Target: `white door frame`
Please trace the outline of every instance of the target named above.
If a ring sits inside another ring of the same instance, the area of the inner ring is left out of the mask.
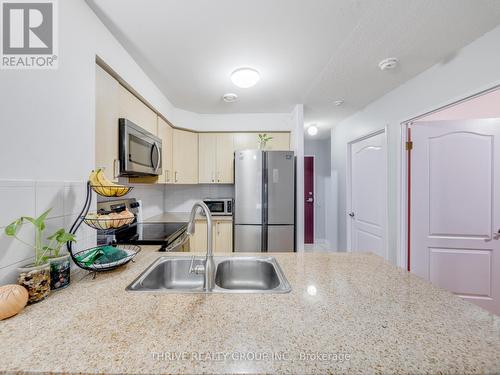
[[[316,160],[315,155],[304,155],[304,160],[306,156],[307,157],[312,157],[313,159],[313,200],[314,198],[313,205],[313,246],[316,242],[316,237],[315,232],[316,226],[316,222],[315,218],[316,214],[316,210],[315,206],[316,202],[316,189],[317,185],[316,176]],[[304,175],[305,177],[305,163],[304,165]],[[305,216],[304,218],[304,229],[305,227]],[[303,201],[303,206],[305,203],[305,201]],[[304,208],[304,213],[305,211],[305,206]],[[305,178],[304,177],[304,182],[305,182]]]
[[[409,212],[408,207],[409,200],[408,191],[408,152],[404,146],[408,140],[408,129],[414,122],[429,115],[468,101],[486,94],[500,89],[500,83],[495,83],[494,85],[480,91],[477,91],[469,95],[452,101],[406,120],[400,123],[400,143],[399,148],[401,153],[399,169],[399,191],[398,207],[399,219],[398,258],[397,262],[399,266],[409,271],[408,262],[408,245],[409,241],[408,230],[408,216]]]
[[[380,134],[384,134],[385,140],[385,153],[386,171],[388,171],[388,152],[387,125],[383,128],[369,133],[350,141],[347,143],[346,158],[347,163],[346,194],[346,214],[345,221],[346,219],[347,242],[347,252],[352,252],[352,243],[351,239],[352,231],[352,219],[347,214],[352,211],[352,195],[351,191],[352,183],[352,163],[351,152],[353,144]],[[389,222],[388,213],[388,204],[389,200],[388,193],[388,173],[386,173],[386,187],[385,226],[385,259],[388,259],[388,246],[389,242],[388,235]]]

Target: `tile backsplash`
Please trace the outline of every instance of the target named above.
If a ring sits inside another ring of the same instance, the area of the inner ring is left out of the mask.
[[[49,235],[56,230],[64,227],[67,231],[78,216],[85,201],[86,191],[86,181],[46,181],[24,180],[0,180],[0,285],[15,282],[17,275],[17,267],[29,262],[33,257],[33,250],[20,242],[5,235],[4,228],[11,222],[21,216],[38,216],[46,210],[52,208],[46,222],[47,226],[45,233]],[[96,234],[94,230],[82,224],[77,233],[77,242],[74,249],[79,250],[95,246],[96,240]],[[25,224],[19,233],[19,237],[29,243],[34,243],[34,232],[31,225]],[[95,209],[95,200],[91,209]]]
[[[206,184],[208,185],[165,185],[164,206],[164,212],[189,212],[191,209],[194,201],[205,198],[234,198],[234,186],[229,184],[213,185]]]

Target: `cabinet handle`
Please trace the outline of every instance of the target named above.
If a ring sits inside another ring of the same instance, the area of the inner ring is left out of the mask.
[[[221,177],[219,176],[221,175],[220,172],[217,172],[217,182],[220,182]]]
[[[211,182],[215,182],[215,174],[213,171],[212,174]]]
[[[174,178],[175,182],[178,182],[177,176],[178,172],[176,170],[174,174],[175,175]]]
[[[169,182],[169,170],[165,170],[166,178],[166,182]]]
[[[118,177],[119,173],[119,159],[114,159],[113,162],[113,179],[119,178]],[[117,167],[118,164],[118,169]]]

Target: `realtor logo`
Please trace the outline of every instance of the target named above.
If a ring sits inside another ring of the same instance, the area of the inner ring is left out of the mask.
[[[56,69],[58,65],[57,36],[57,12],[55,0],[40,0],[36,1],[30,0],[0,0],[2,27],[0,65],[1,69]]]

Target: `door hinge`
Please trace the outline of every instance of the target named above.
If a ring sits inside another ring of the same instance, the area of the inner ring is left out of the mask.
[[[407,141],[405,144],[406,151],[407,150],[412,150],[413,148],[413,142],[411,141]]]

